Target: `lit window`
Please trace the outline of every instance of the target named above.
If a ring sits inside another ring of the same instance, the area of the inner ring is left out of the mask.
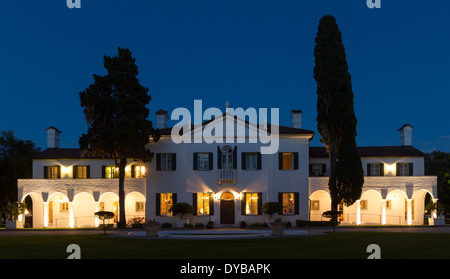
[[[386,200],[386,209],[392,209],[391,204],[391,200]]]
[[[136,204],[135,211],[138,212],[143,212],[145,209],[145,203],[143,202],[136,202]]]
[[[258,213],[258,193],[245,193],[245,202],[246,210],[245,208],[246,215],[257,215]]]
[[[119,168],[114,165],[110,165],[112,166],[106,166],[105,169],[105,178],[119,178]]]
[[[87,166],[75,166],[75,169],[74,178],[82,179],[86,179],[87,177]]]
[[[45,166],[44,169],[45,175],[44,173],[44,178],[53,179],[57,179],[61,178],[61,167],[59,166]]]
[[[283,214],[294,214],[294,193],[283,193],[282,200],[283,210]]]
[[[60,212],[68,212],[69,210],[69,206],[68,202],[60,202]]]
[[[319,210],[320,208],[320,204],[319,200],[313,200],[315,201],[311,201],[311,210]]]
[[[367,210],[368,208],[368,201],[366,200],[361,200],[360,203],[360,209],[363,210]]]
[[[172,209],[173,201],[173,194],[171,193],[162,193],[160,194],[161,198],[161,203],[160,214],[163,215],[168,216],[172,216],[171,207]]]
[[[293,168],[293,153],[283,153],[283,170],[292,170]]]
[[[135,165],[134,167],[133,165],[134,171],[134,178],[145,178],[146,176],[146,169],[144,165]]]
[[[211,193],[198,193],[197,196],[197,215],[209,215],[210,213],[210,202],[212,199],[213,198]]]

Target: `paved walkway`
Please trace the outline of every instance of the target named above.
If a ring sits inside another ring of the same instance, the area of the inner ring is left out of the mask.
[[[178,239],[185,238],[192,239],[237,238],[241,238],[269,236],[271,232],[269,229],[261,229],[247,230],[231,227],[219,228],[209,230],[206,229],[202,230],[173,229],[160,231],[161,238],[168,239]],[[422,226],[340,226],[335,228],[336,233],[358,231],[391,232],[431,233],[450,233],[450,224],[442,227]],[[10,230],[0,229],[0,236],[23,235],[67,235],[90,234],[101,234],[104,232],[99,229],[26,229]],[[294,228],[289,228],[285,230],[285,236],[309,236],[328,233],[334,230],[330,227],[298,227]],[[108,235],[128,237],[145,237],[144,231],[140,229],[114,229],[106,231]]]

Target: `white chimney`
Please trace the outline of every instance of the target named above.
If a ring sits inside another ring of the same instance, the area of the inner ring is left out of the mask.
[[[397,130],[400,131],[400,142],[401,146],[411,146],[412,144],[412,132],[413,126],[412,126],[409,124],[405,124],[399,129]]]
[[[47,148],[59,148],[60,139],[59,137],[62,132],[57,129],[58,128],[52,127],[50,127],[46,129],[47,133]]]
[[[168,115],[167,111],[160,109],[157,113],[156,111],[157,121],[157,129],[162,129],[167,128]]]
[[[301,129],[301,125],[302,121],[301,120],[302,114],[302,110],[292,110],[291,115],[292,127],[295,128]]]

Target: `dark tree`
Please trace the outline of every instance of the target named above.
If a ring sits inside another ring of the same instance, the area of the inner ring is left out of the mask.
[[[330,211],[336,211],[340,202],[349,205],[353,204],[360,196],[364,180],[361,160],[356,148],[356,128],[357,122],[353,107],[354,101],[350,75],[346,58],[346,54],[338,26],[333,16],[327,15],[320,19],[317,36],[315,40],[316,45],[314,51],[315,58],[314,77],[317,83],[317,126],[321,136],[321,141],[325,146],[329,155],[331,171],[329,182],[329,186],[332,203]],[[333,215],[333,221],[337,221],[337,216]]]
[[[125,212],[125,193],[124,189],[125,169],[128,159],[139,160],[147,163],[153,159],[153,153],[146,147],[151,137],[155,141],[159,140],[159,132],[153,128],[151,121],[147,120],[149,113],[147,106],[151,99],[147,88],[141,85],[137,77],[138,71],[135,61],[130,50],[123,48],[118,48],[118,55],[114,57],[104,56],[104,66],[107,71],[105,76],[94,75],[94,83],[80,93],[80,100],[88,126],[88,132],[80,137],[79,144],[83,155],[111,158],[115,158],[115,163],[119,170],[119,227],[126,227]]]
[[[2,131],[0,138],[0,208],[3,208],[10,203],[16,202],[18,198],[17,193],[17,180],[20,179],[32,178],[32,158],[34,154],[40,151],[40,148],[37,148],[34,143],[28,140],[22,140],[15,137],[13,131]]]
[[[108,219],[112,219],[114,216],[114,212],[106,211],[97,211],[99,212],[95,212],[95,214],[103,223],[103,224],[99,226],[104,230],[104,234],[106,234],[107,227],[108,228],[112,227],[112,224],[105,224],[105,221]]]
[[[426,155],[425,160],[425,175],[433,175],[437,176],[437,188],[439,200],[444,206],[447,214],[450,214],[450,153],[439,151],[434,151]]]

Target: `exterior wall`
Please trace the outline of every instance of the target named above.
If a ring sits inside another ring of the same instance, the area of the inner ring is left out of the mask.
[[[367,164],[372,163],[384,163],[384,176],[396,176],[396,163],[413,163],[414,171],[414,176],[424,176],[425,172],[424,157],[361,157],[362,166],[364,171],[364,175],[367,176]],[[326,171],[324,176],[330,176],[330,165],[329,158],[310,158],[309,164],[326,164]]]
[[[44,178],[44,166],[61,166],[61,179],[73,178],[73,165],[90,165],[90,178],[102,178],[102,166],[107,165],[115,165],[114,160],[108,159],[49,159],[47,160],[41,159],[37,160],[33,160],[33,178],[40,179]],[[130,166],[137,163],[130,159],[127,163],[126,173],[126,177],[131,177],[131,171]]]
[[[289,216],[283,216],[283,219],[295,225],[295,220],[308,218],[308,137],[280,138],[280,147],[279,152],[298,152],[299,162],[298,170],[283,171],[278,169],[278,153],[271,155],[262,155],[261,170],[242,170],[241,161],[242,152],[259,152],[261,144],[205,144],[174,144],[170,138],[161,138],[158,143],[149,145],[151,151],[155,153],[177,153],[176,171],[157,171],[155,160],[149,167],[147,175],[147,208],[146,215],[151,219],[155,218],[162,222],[175,223],[176,217],[164,217],[156,216],[156,193],[177,193],[177,202],[184,202],[193,203],[192,193],[200,193],[213,192],[215,197],[214,204],[214,215],[190,218],[193,223],[199,222],[206,223],[210,219],[220,225],[220,196],[225,192],[232,192],[235,198],[235,224],[242,220],[248,223],[264,222],[268,216],[263,215],[251,216],[241,214],[241,203],[242,193],[255,192],[262,192],[262,203],[273,201],[278,202],[278,192],[299,192],[299,215]],[[218,158],[217,147],[221,148],[228,145],[232,148],[237,147],[237,159],[236,179],[235,183],[227,182],[219,183],[219,172],[217,162]],[[193,163],[193,152],[213,152],[213,169],[206,171],[194,170]]]
[[[361,197],[356,203],[348,207],[344,207],[343,214],[343,223],[358,224],[368,223],[406,225],[419,225],[423,224],[425,195],[430,194],[432,199],[437,199],[437,177],[429,176],[371,177],[364,177],[364,184]],[[328,177],[309,177],[309,190],[311,194],[311,200],[320,200],[321,206],[323,202],[331,202],[331,199],[325,195],[318,196],[318,192],[328,193]],[[330,209],[325,205],[325,207],[318,212],[312,212],[311,219],[320,219],[320,213]],[[366,208],[361,207],[361,201],[366,201]],[[409,218],[407,211],[411,212]],[[389,207],[386,203],[390,203]]]
[[[99,202],[105,202],[105,210],[113,211],[113,202],[118,200],[118,179],[20,179],[18,182],[18,200],[21,201],[27,196],[31,196],[33,203],[33,227],[39,228],[46,227],[84,227],[88,226],[93,227],[98,225],[98,220],[95,220],[94,213],[98,210]],[[134,217],[139,216],[144,217],[144,212],[135,212],[133,209],[136,201],[145,201],[145,194],[146,182],[145,178],[140,179],[136,178],[125,179],[126,208],[127,220]],[[53,224],[47,226],[45,221],[47,214],[49,200],[54,202],[53,215],[54,220]],[[67,202],[69,206],[68,210],[62,212],[59,203]]]

